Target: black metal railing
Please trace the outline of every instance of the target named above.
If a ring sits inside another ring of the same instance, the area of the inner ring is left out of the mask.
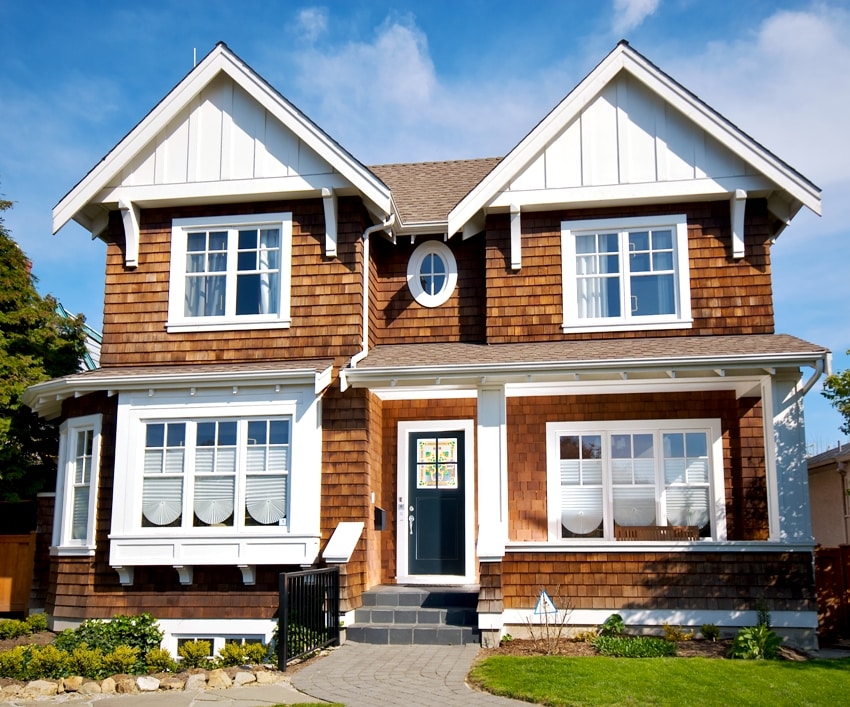
[[[329,646],[338,645],[340,634],[339,611],[339,567],[279,574],[280,599],[278,638],[278,669],[284,672],[288,663]]]

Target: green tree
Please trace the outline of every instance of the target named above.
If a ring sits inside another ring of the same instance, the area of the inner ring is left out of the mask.
[[[825,380],[822,393],[831,403],[842,416],[844,420],[844,424],[840,427],[840,431],[846,434],[850,434],[850,369],[832,374]],[[850,355],[850,350],[847,351],[848,355]]]
[[[20,401],[23,392],[33,383],[77,372],[84,349],[83,318],[66,319],[56,313],[56,300],[49,296],[43,297],[37,292],[30,262],[6,229],[2,214],[12,206],[11,202],[0,199],[0,500],[13,501],[32,498],[40,491],[53,489],[58,438],[57,425],[40,419]]]

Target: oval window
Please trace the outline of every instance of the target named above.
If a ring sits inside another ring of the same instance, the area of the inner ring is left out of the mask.
[[[455,258],[447,245],[439,241],[426,241],[419,245],[413,252],[408,263],[407,276],[408,286],[415,300],[420,304],[427,307],[435,307],[444,303],[451,295],[455,287],[457,279],[457,267]]]

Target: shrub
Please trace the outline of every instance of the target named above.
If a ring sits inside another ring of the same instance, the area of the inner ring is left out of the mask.
[[[269,655],[269,646],[259,643],[250,643],[243,646],[244,656],[247,663],[252,664],[261,664],[267,662]]]
[[[92,678],[100,678],[104,675],[103,652],[99,649],[89,649],[84,643],[73,650],[69,657],[69,669],[71,674]]]
[[[624,657],[639,658],[673,656],[677,653],[675,644],[657,637],[641,636],[632,637],[628,636],[615,635],[613,636],[599,636],[592,643],[597,650],[604,655],[615,657]]]
[[[34,613],[27,616],[25,623],[27,624],[30,633],[36,633],[48,630],[48,624],[47,615],[42,613]]]
[[[729,654],[730,658],[747,659],[774,659],[783,640],[766,624],[760,624],[754,627],[746,627],[741,629],[734,639]]]
[[[27,665],[29,661],[31,651],[29,646],[17,646],[14,648],[6,651],[0,652],[0,677],[22,680],[27,679]]]
[[[625,629],[625,624],[621,615],[615,613],[608,617],[599,628],[598,635],[601,636],[617,636],[623,633]]]
[[[108,674],[131,673],[131,674],[141,672],[139,664],[139,652],[136,647],[127,645],[119,645],[112,651],[103,656],[103,666]]]
[[[716,641],[720,635],[720,629],[716,625],[712,624],[703,624],[700,628],[700,632],[706,640]]]
[[[175,672],[180,668],[177,662],[168,650],[160,648],[155,648],[148,651],[145,655],[145,662],[148,672]]]
[[[13,619],[0,620],[0,639],[11,639],[27,635],[31,633],[29,626],[25,622]]]
[[[85,620],[78,628],[64,630],[53,643],[58,647],[69,652],[83,644],[92,649],[99,648],[106,654],[123,645],[135,648],[138,655],[145,655],[149,650],[159,647],[162,640],[163,634],[154,618],[148,612],[137,616],[128,616],[118,615],[107,621],[96,619]]]
[[[598,635],[598,631],[589,629],[576,632],[572,637],[573,641],[577,642],[592,643],[596,639]]]
[[[70,658],[69,654],[53,645],[48,645],[43,647],[32,647],[29,662],[26,669],[28,679],[49,678],[58,678],[70,675]]]
[[[204,667],[208,667],[211,661],[211,645],[209,641],[205,640],[199,640],[197,641],[187,641],[178,648],[178,654],[183,662],[183,666],[189,668]]]
[[[217,658],[218,663],[224,667],[237,666],[245,663],[245,655],[244,646],[239,643],[226,643],[219,651]]]
[[[693,640],[694,635],[694,630],[689,631],[677,626],[672,626],[664,622],[663,626],[664,640],[675,643],[677,642]]]

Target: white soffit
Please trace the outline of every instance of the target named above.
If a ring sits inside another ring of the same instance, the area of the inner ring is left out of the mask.
[[[703,194],[727,195],[741,188],[756,192],[782,192],[791,217],[801,205],[821,214],[820,189],[740,130],[642,56],[623,41],[494,168],[448,215],[449,234],[454,234],[483,209],[493,207],[505,210],[525,192],[528,202],[553,203],[579,203],[588,196],[599,203],[630,199],[673,201],[679,190],[682,198]],[[607,147],[609,153],[585,154],[587,150],[599,151]],[[680,159],[684,151],[691,151],[687,159]]]
[[[211,201],[222,195],[250,198],[260,195],[277,196],[281,193],[314,192],[321,196],[321,188],[358,191],[375,210],[387,216],[391,210],[390,189],[245,64],[221,42],[127,134],[53,209],[54,233],[73,218],[95,233],[104,227],[100,204],[117,202],[119,196],[128,202],[145,203],[161,198],[190,198]],[[194,130],[203,137],[189,134]]]

